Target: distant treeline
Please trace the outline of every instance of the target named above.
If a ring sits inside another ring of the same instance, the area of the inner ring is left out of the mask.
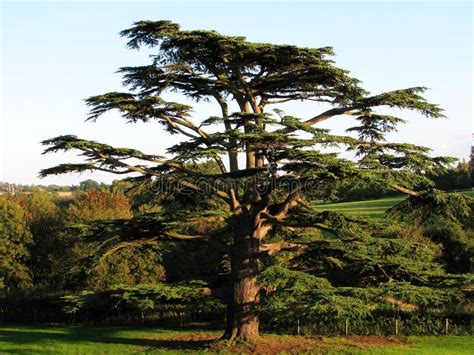
[[[88,179],[81,182],[77,185],[58,185],[54,184],[46,185],[37,185],[33,184],[29,185],[12,183],[4,182],[0,182],[0,192],[7,192],[11,193],[20,192],[32,192],[36,191],[57,192],[63,192],[78,191],[80,190],[85,191],[91,189],[108,189],[113,185],[98,182],[92,179]]]

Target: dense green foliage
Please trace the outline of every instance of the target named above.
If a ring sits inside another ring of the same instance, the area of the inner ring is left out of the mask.
[[[132,217],[130,200],[120,192],[94,189],[76,193],[66,199],[58,197],[51,193],[38,191],[30,193],[21,193],[0,199],[2,206],[2,239],[2,275],[4,286],[11,290],[46,293],[78,291],[85,289],[102,289],[121,284],[126,285],[134,285],[142,283],[152,283],[164,280],[165,276],[162,259],[162,253],[159,248],[149,249],[123,250],[102,260],[93,267],[85,261],[87,257],[96,254],[99,246],[81,239],[77,233],[71,233],[70,226],[79,225],[101,219],[128,219]]]
[[[459,224],[444,224],[437,227],[431,221],[426,228],[383,225],[372,233],[357,233],[348,240],[339,238],[324,238],[318,230],[309,228],[300,234],[307,248],[303,254],[294,251],[266,258],[267,269],[260,275],[265,301],[260,308],[265,328],[293,331],[297,319],[308,332],[336,334],[347,318],[363,333],[364,328],[370,334],[392,334],[393,318],[402,318],[408,333],[428,334],[441,331],[444,317],[448,316],[452,321],[452,331],[466,332],[469,328],[463,315],[468,311],[469,295],[460,290],[469,286],[469,280],[462,275],[445,278],[443,267],[456,274],[468,272],[472,255],[466,229]],[[222,317],[222,303],[207,296],[207,287],[218,286],[227,278],[228,268],[225,254],[207,244],[181,243],[170,243],[164,255],[159,248],[124,248],[108,256],[96,265],[85,263],[87,257],[99,255],[81,235],[80,231],[88,225],[78,224],[60,227],[71,221],[81,223],[86,220],[76,214],[82,202],[89,207],[90,203],[114,198],[111,192],[91,190],[67,202],[42,192],[25,195],[18,194],[5,200],[22,217],[16,221],[34,237],[25,245],[22,271],[28,282],[22,286],[23,291],[34,292],[19,299],[2,301],[4,320],[15,319],[53,321],[91,321],[101,323],[115,320],[125,316],[128,321],[140,321],[141,317],[157,317],[172,323],[192,320],[202,313],[209,319]],[[211,231],[220,226],[214,221],[206,222],[205,218],[188,227],[188,231]],[[126,208],[117,210],[117,218],[130,215],[128,197],[119,194],[119,200]],[[153,205],[161,211],[174,208],[180,201],[156,201]],[[286,234],[293,234],[292,228],[283,227],[273,238],[277,240]],[[103,204],[104,213],[96,206],[98,214],[105,213],[110,217],[107,204]],[[44,245],[31,243],[34,239],[43,241]],[[184,280],[206,280],[199,283],[193,281],[182,284]],[[27,313],[15,313],[16,308],[23,309]],[[28,252],[34,253],[35,258],[27,258]],[[423,312],[415,318],[409,314]],[[41,229],[36,223],[42,219]],[[90,201],[86,201],[88,196],[94,196]]]
[[[10,200],[0,197],[0,292],[3,293],[18,289],[28,289],[31,285],[31,276],[28,269],[27,264],[29,257],[29,252],[28,248],[31,243],[31,232],[26,220],[24,210],[19,206]]]

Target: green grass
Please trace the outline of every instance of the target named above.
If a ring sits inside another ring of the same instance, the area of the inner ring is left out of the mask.
[[[34,326],[8,326],[0,327],[0,354],[126,354],[139,352],[159,354],[170,354],[197,353],[196,349],[203,349],[204,342],[198,340],[182,341],[172,338],[178,336],[184,336],[201,332],[196,330],[172,330],[160,328],[136,328],[69,326],[36,325]],[[472,354],[474,347],[474,337],[439,336],[439,337],[430,336],[428,337],[410,337],[407,345],[379,348],[358,349],[353,347],[344,347],[342,340],[340,346],[321,349],[324,354],[427,354],[432,355],[443,354]],[[338,343],[342,338],[328,338],[324,341]],[[217,337],[221,333],[218,331],[204,331]]]
[[[474,198],[474,191],[465,191],[461,192],[462,194],[471,198]]]
[[[351,202],[339,203],[320,205],[316,206],[318,210],[325,211],[330,211],[341,212],[346,213],[351,215],[366,216],[374,218],[382,218],[386,210],[400,202],[405,198],[403,197],[394,197],[392,198],[387,198],[376,200],[372,200]]]
[[[347,213],[347,214],[361,216],[365,216],[373,218],[382,218],[386,210],[392,207],[407,197],[403,196],[400,196],[398,197],[386,198],[374,200],[361,201],[340,203],[317,205],[316,208],[321,211],[331,211]],[[474,191],[464,191],[462,194],[471,198],[474,198]]]
[[[408,344],[403,346],[382,348],[378,349],[366,349],[353,352],[355,354],[391,354],[389,355],[397,354],[402,355],[406,354],[427,355],[470,355],[474,354],[474,336],[426,336],[416,337],[412,337],[408,337]]]
[[[172,330],[157,328],[128,328],[110,327],[54,326],[42,325],[40,326],[28,326],[0,327],[0,354],[121,354],[140,352],[157,352],[167,354],[180,354],[184,352],[183,346],[194,346],[167,340],[168,338],[184,334],[190,331]]]

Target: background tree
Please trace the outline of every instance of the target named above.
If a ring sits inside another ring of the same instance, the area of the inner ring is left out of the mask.
[[[106,190],[90,189],[81,194],[68,206],[66,213],[66,219],[76,222],[84,222],[96,220],[128,219],[132,217],[129,200],[122,192],[111,193]]]
[[[429,238],[442,246],[442,259],[448,272],[459,274],[472,272],[474,261],[474,238],[472,237],[474,204],[472,200],[458,193],[448,195],[438,190],[434,190],[421,196],[413,196],[388,210],[387,214],[393,219],[420,226],[424,226]]]
[[[97,248],[85,243],[73,232],[67,230],[63,233],[63,237],[69,241],[69,248],[73,255],[68,255],[71,273],[69,277],[70,285],[76,290],[83,288],[98,290],[107,288],[117,285],[134,285],[142,283],[155,283],[165,279],[165,271],[162,265],[162,253],[158,247],[145,249],[139,248],[132,250],[124,249],[108,255],[100,260],[92,269],[81,261],[88,255],[97,253]],[[65,219],[70,223],[82,224],[100,220],[128,220],[132,218],[131,204],[129,199],[120,189],[116,189],[112,192],[105,190],[90,189],[79,194],[67,208]],[[83,280],[76,284],[75,280]]]
[[[461,190],[470,189],[474,186],[471,180],[470,164],[463,160],[457,164],[457,166],[446,170],[439,174],[435,176],[429,176],[435,183],[437,188],[444,190]]]
[[[31,277],[28,266],[29,258],[29,253],[28,248],[32,240],[31,233],[27,225],[24,211],[21,206],[10,200],[0,196],[0,291],[6,293],[30,288],[32,284]]]
[[[114,92],[92,97],[86,100],[91,109],[89,119],[94,120],[109,110],[119,110],[128,122],[159,120],[168,133],[180,135],[187,139],[168,148],[166,157],[108,145],[71,136],[61,136],[42,142],[49,146],[44,152],[78,150],[86,160],[83,164],[64,164],[41,171],[41,175],[97,170],[118,174],[135,173],[135,182],[145,186],[171,189],[178,194],[210,194],[225,204],[225,208],[200,212],[183,210],[140,217],[131,223],[126,221],[97,225],[94,234],[105,238],[105,245],[110,247],[113,240],[122,245],[137,245],[162,239],[199,240],[222,244],[230,260],[231,277],[225,337],[253,341],[259,336],[259,319],[257,309],[261,292],[257,277],[261,270],[263,257],[287,249],[299,248],[300,244],[287,241],[268,243],[275,228],[285,226],[295,228],[314,227],[341,237],[351,232],[346,225],[352,222],[329,213],[318,213],[308,204],[308,198],[332,195],[339,181],[370,181],[416,197],[433,184],[425,175],[452,161],[446,157],[431,158],[429,148],[406,144],[385,142],[385,134],[394,131],[404,120],[394,114],[378,114],[380,107],[412,110],[431,118],[443,117],[442,110],[422,97],[425,88],[417,87],[370,95],[348,71],[336,67],[330,58],[334,53],[331,47],[313,48],[247,42],[244,37],[226,36],[213,31],[183,31],[177,24],[167,21],[141,21],[121,33],[129,39],[128,48],[137,49],[146,46],[156,50],[150,65],[120,68],[125,83],[132,92]],[[220,108],[221,114],[215,117],[191,117],[191,106],[165,100],[162,95],[166,90],[179,92],[194,101],[211,100]],[[307,118],[292,117],[279,110],[270,111],[276,105],[292,101],[305,101],[332,107]],[[197,219],[219,218],[224,224],[220,239],[187,233],[190,221]],[[339,136],[317,127],[319,123],[338,116],[341,121],[348,117],[355,119],[358,125],[348,128],[348,136]],[[219,168],[218,173],[196,170],[190,163],[203,159],[213,159]],[[341,159],[338,154],[342,149],[355,153],[355,160]]]
[[[62,256],[66,253],[65,246],[62,240],[57,235],[56,230],[63,224],[64,216],[64,212],[60,207],[57,200],[53,194],[43,191],[34,191],[28,194],[22,193],[17,193],[10,198],[23,207],[25,222],[32,234],[32,242],[29,246],[29,252],[31,256],[28,263],[32,276],[34,286],[36,290],[50,291],[55,290],[60,286],[64,273],[64,269],[55,256]]]
[[[107,186],[104,184],[91,179],[87,179],[79,183],[79,184],[78,188],[83,191],[93,190],[97,190],[102,188],[106,188]]]

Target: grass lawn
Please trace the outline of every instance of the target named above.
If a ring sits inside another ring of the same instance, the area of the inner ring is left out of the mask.
[[[0,354],[123,354],[140,352],[162,354],[200,353],[204,352],[219,353],[277,353],[283,351],[287,353],[296,353],[307,352],[319,354],[427,354],[431,355],[442,354],[472,354],[474,347],[474,337],[459,337],[453,336],[397,338],[393,337],[334,337],[314,338],[287,336],[265,335],[255,348],[250,348],[241,344],[233,345],[214,341],[220,335],[219,331],[196,330],[192,329],[182,330],[172,330],[160,328],[135,328],[101,327],[36,325],[34,326],[8,326],[0,327]]]
[[[182,353],[178,345],[166,340],[187,333],[182,331],[157,328],[136,328],[67,326],[63,325],[53,326],[43,325],[27,326],[0,327],[0,354],[120,354],[138,352],[154,352],[174,354]],[[190,342],[188,346],[198,345]]]
[[[382,218],[386,210],[390,208],[400,202],[407,197],[403,196],[400,196],[398,197],[386,198],[374,200],[360,201],[329,204],[317,205],[316,208],[322,211],[334,211],[341,212],[353,215],[365,216],[373,218]],[[462,194],[474,199],[474,191],[466,191],[462,192]]]

